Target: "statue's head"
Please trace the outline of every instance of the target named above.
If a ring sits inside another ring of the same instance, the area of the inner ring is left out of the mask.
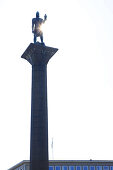
[[[37,10],[36,14],[36,18],[39,18],[39,12]]]

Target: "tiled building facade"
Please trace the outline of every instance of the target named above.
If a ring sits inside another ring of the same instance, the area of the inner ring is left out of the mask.
[[[77,161],[73,160],[51,160],[53,161],[49,161],[49,170],[113,170],[113,161],[109,161],[93,160],[86,161],[80,160]],[[23,161],[21,162],[9,169],[10,170],[30,170],[30,162],[28,161]]]

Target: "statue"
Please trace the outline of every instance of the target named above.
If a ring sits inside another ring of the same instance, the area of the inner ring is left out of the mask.
[[[44,17],[44,21],[43,19],[39,17],[39,12],[36,12],[36,18],[33,18],[32,21],[32,32],[34,35],[34,43],[38,42],[37,41],[37,37],[40,37],[41,43],[42,44],[44,45],[43,38],[43,33],[41,29],[41,24],[42,26],[43,22],[44,24],[47,19],[47,15],[45,13]]]

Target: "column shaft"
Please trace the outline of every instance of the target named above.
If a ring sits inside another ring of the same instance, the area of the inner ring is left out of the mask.
[[[32,68],[32,92],[31,111],[31,146],[30,151],[31,169],[29,170],[48,170],[48,120],[47,101],[47,67],[44,63],[44,65],[33,65]]]
[[[48,156],[48,119],[47,100],[47,64],[50,59],[58,50],[58,49],[41,45],[40,43],[36,43],[36,44],[31,43],[25,51],[22,56],[22,58],[26,59],[32,66],[32,89],[31,108],[31,138],[30,145],[30,170],[47,170],[49,169]]]

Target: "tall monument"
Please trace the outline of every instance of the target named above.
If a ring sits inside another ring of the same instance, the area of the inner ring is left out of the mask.
[[[56,53],[58,49],[50,47],[45,46],[44,42],[43,41],[43,35],[41,31],[40,33],[39,26],[43,23],[44,23],[47,18],[46,14],[44,20],[40,19],[38,13],[36,14],[36,18],[32,20],[33,25],[32,25],[34,36],[34,43],[31,43],[25,51],[21,57],[27,60],[32,66],[32,87],[31,106],[31,127],[30,146],[30,170],[48,170],[49,165],[48,160],[48,118],[47,99],[47,66],[48,62],[52,56]],[[39,36],[41,40],[41,43],[37,42],[35,38]]]

